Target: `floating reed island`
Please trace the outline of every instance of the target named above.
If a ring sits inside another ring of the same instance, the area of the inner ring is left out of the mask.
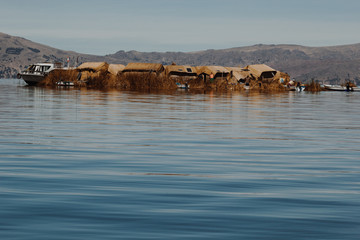
[[[170,90],[179,88],[209,90],[233,90],[240,91],[248,89],[262,91],[284,91],[295,90],[296,86],[300,87],[300,84],[290,80],[290,76],[286,73],[278,71],[264,64],[249,65],[245,67],[201,66],[177,65],[174,63],[171,65],[163,65],[159,63],[130,63],[126,65],[118,64],[109,64],[105,62],[85,62],[76,68],[70,69],[58,69],[51,72],[40,84],[43,86],[56,86],[60,84],[101,89],[115,88],[121,90]]]

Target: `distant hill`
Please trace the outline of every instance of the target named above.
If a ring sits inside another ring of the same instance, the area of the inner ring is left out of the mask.
[[[33,63],[40,62],[47,62],[52,61],[61,62],[67,64],[66,60],[69,56],[71,60],[70,64],[74,65],[76,60],[79,59],[79,61],[103,61],[105,57],[100,57],[92,55],[80,54],[75,52],[69,51],[65,51],[37,43],[31,41],[24,38],[11,36],[0,32],[0,78],[14,78],[19,71],[25,70],[26,67]]]
[[[66,64],[67,57],[71,57],[70,65],[73,67],[78,59],[78,63],[89,61],[106,61],[109,63],[117,63],[126,64],[130,62],[155,62],[165,64],[170,64],[174,62],[178,64],[201,65],[244,66],[251,64],[264,63],[278,70],[289,73],[291,77],[303,81],[307,81],[313,79],[331,83],[343,81],[349,79],[356,81],[360,86],[360,44],[324,47],[308,47],[296,45],[258,45],[218,50],[209,50],[194,52],[155,52],[119,51],[113,54],[102,56],[91,55],[61,50],[33,42],[23,38],[0,33],[0,78],[7,78],[14,77],[18,71],[22,70],[31,63],[47,61],[58,61]]]
[[[259,45],[219,50],[210,50],[186,53],[178,52],[168,52],[164,53],[152,52],[148,53],[132,51],[128,52],[120,51],[114,54],[106,56],[125,64],[132,61],[157,62],[170,65],[173,61],[177,64],[206,65],[238,66],[245,67],[246,65],[262,63],[266,64],[278,70],[289,73],[291,77],[304,81],[315,79],[320,81],[337,82],[347,79],[356,80],[360,85],[360,44],[326,47],[308,47],[296,45]]]

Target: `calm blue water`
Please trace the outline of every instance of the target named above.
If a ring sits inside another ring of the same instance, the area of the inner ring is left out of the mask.
[[[27,86],[20,80],[0,80],[0,239],[258,239],[360,239],[360,93],[322,92],[318,94],[302,93],[260,94],[236,93],[196,93],[181,91],[166,93],[149,93],[63,89],[47,89]]]

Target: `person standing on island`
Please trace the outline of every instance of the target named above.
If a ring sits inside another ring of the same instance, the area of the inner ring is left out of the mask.
[[[353,91],[353,89],[351,85],[350,87],[350,82],[347,82],[346,85],[346,91]]]
[[[214,76],[212,72],[210,75],[210,82],[212,83],[214,80]]]

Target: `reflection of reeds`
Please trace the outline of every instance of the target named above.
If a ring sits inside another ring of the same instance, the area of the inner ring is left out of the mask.
[[[316,83],[314,79],[313,78],[309,84],[305,84],[305,91],[316,92],[318,92],[322,90],[322,89],[319,83],[317,81]]]

